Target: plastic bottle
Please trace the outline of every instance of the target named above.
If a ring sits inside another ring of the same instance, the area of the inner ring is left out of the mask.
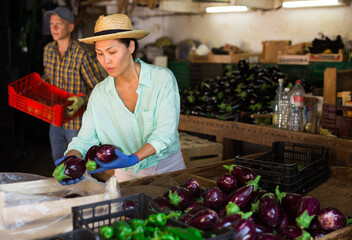
[[[282,93],[281,106],[279,116],[279,125],[278,127],[282,129],[289,129],[289,122],[291,113],[290,104],[290,90],[289,88],[285,88],[283,94]]]
[[[279,122],[279,116],[281,104],[282,95],[284,90],[284,80],[280,78],[278,81],[278,86],[277,88],[275,97],[274,102],[273,116],[272,125],[274,127],[279,127],[280,123]]]
[[[289,129],[295,131],[303,131],[304,126],[303,125],[303,111],[304,107],[305,91],[301,83],[301,80],[297,80],[294,86],[291,91],[290,96],[291,113],[290,120]]]

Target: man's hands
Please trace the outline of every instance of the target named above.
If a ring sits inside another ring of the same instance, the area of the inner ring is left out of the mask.
[[[84,106],[85,101],[83,97],[73,96],[66,99],[69,101],[70,101],[74,102],[70,105],[66,107],[66,114],[68,117],[72,117],[80,108],[83,104]]]
[[[100,167],[100,168],[97,169],[91,172],[87,172],[90,174],[92,174],[108,170],[110,169],[123,168],[132,166],[138,163],[139,163],[139,159],[137,155],[135,154],[129,155],[129,156],[121,152],[120,150],[116,149],[115,148],[115,153],[117,156],[118,157],[114,160],[108,163],[104,163],[95,158],[95,160]]]

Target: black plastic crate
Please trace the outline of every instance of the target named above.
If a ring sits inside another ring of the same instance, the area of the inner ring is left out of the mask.
[[[161,211],[157,204],[153,201],[151,197],[145,194],[137,194],[133,195],[94,203],[78,206],[72,208],[73,222],[73,229],[78,229],[82,228],[89,229],[97,233],[98,233],[101,227],[106,225],[110,225],[114,222],[120,220],[128,220],[136,218],[145,219],[150,215]],[[172,219],[169,220],[173,221]]]
[[[99,237],[95,233],[90,230],[86,229],[79,229],[65,233],[56,235],[46,238],[40,239],[43,240],[99,240]]]
[[[280,191],[291,192],[303,194],[313,189],[328,179],[329,170],[328,169],[328,148],[326,147],[309,145],[289,142],[274,142],[272,146],[272,150],[268,153],[253,159],[240,157],[235,157],[235,164],[249,167],[253,169],[257,174],[262,176],[259,182],[261,187],[269,191],[273,192],[276,186],[279,186]]]
[[[151,197],[142,193],[138,194],[95,203],[78,206],[72,208],[73,218],[73,227],[74,231],[81,229],[86,229],[90,231],[99,239],[98,233],[101,227],[107,225],[111,225],[114,221],[123,220],[127,221],[135,218],[146,219],[150,214],[154,214],[158,212],[162,212],[156,203],[152,199]],[[234,233],[226,229],[222,230],[205,233],[201,231],[205,239],[210,240],[230,240],[234,239]],[[172,226],[185,228],[189,226],[172,218],[168,219],[168,224]],[[133,208],[129,207],[132,202]]]

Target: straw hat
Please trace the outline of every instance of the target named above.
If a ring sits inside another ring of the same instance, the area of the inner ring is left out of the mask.
[[[100,16],[96,22],[94,29],[94,36],[81,39],[78,39],[79,41],[90,44],[94,44],[94,42],[104,40],[124,38],[134,38],[137,40],[142,39],[150,33],[148,31],[140,30],[133,30],[131,22],[128,16],[124,14],[113,14],[106,16]]]

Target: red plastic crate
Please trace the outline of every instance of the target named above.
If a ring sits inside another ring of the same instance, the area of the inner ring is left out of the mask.
[[[340,137],[352,138],[352,118],[350,117],[343,116],[343,111],[352,111],[352,107],[350,107],[334,105],[323,104],[322,126],[323,128],[331,130],[333,133]]]
[[[52,85],[41,80],[39,73],[32,73],[8,85],[9,103],[10,106],[47,122],[55,126],[61,126],[68,121],[77,116],[82,114],[83,110],[79,109],[75,115],[69,118],[65,115],[65,107],[71,104],[67,100],[67,98],[75,95]],[[78,96],[84,96],[81,92]]]

